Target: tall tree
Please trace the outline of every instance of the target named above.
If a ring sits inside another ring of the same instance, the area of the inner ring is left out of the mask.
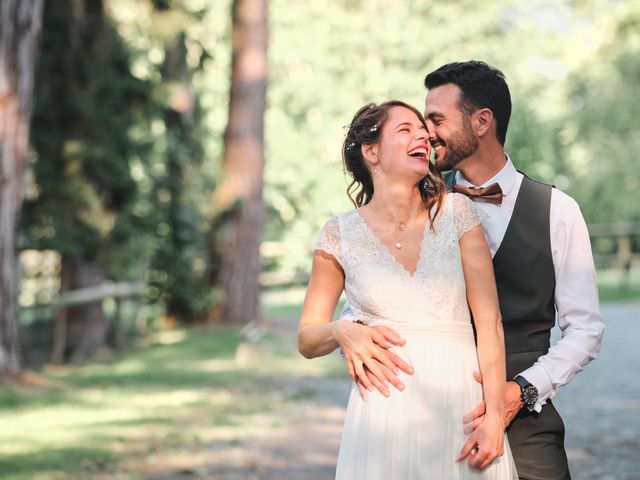
[[[260,319],[259,290],[260,257],[259,250],[264,219],[263,188],[264,160],[264,114],[266,106],[268,29],[267,24],[267,0],[234,0],[232,6],[232,66],[228,122],[224,137],[223,181],[217,192],[217,207],[227,219],[221,230],[223,241],[220,278],[224,296],[222,314],[223,323],[240,325]]]
[[[16,227],[22,199],[23,176],[28,155],[30,119],[34,78],[34,61],[42,14],[42,0],[4,0],[0,4],[0,373],[14,375],[20,371],[20,363],[16,309],[18,276],[16,250]]]

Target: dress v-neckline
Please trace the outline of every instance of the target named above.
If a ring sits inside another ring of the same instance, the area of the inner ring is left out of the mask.
[[[372,237],[377,246],[381,250],[392,259],[394,265],[402,271],[405,275],[411,279],[413,279],[418,271],[423,260],[423,256],[425,248],[426,240],[428,229],[431,223],[429,219],[425,220],[425,224],[423,228],[422,237],[420,243],[420,248],[418,257],[413,272],[410,272],[397,258],[389,247],[382,242],[369,225],[361,214],[358,208],[353,212],[358,218],[368,235]]]

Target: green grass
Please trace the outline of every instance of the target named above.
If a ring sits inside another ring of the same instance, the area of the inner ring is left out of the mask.
[[[263,294],[263,300],[266,317],[279,322],[286,322],[290,324],[296,324],[299,320],[304,300],[305,291],[305,287],[293,287],[286,289],[268,291]],[[343,294],[338,304],[333,318],[337,318],[346,300]]]
[[[322,376],[344,376],[343,367],[335,356],[308,362],[296,353],[294,335],[296,318],[285,318],[293,306],[275,301],[271,312],[279,313],[270,322],[281,326],[249,348],[248,360],[236,360],[236,351],[243,341],[242,333],[234,330],[213,329],[175,330],[156,333],[140,348],[105,361],[66,367],[46,367],[41,374],[39,386],[5,386],[0,389],[0,476],[3,480],[60,479],[119,479],[150,478],[149,472],[173,473],[176,478],[182,478],[186,464],[196,464],[219,446],[240,444],[248,438],[269,437],[284,423],[282,409],[292,402],[313,400],[315,392],[304,379]]]
[[[262,297],[265,315],[269,319],[281,322],[288,322],[292,324],[297,323],[300,316],[304,299],[305,291],[305,287],[294,287],[286,289],[264,291]]]

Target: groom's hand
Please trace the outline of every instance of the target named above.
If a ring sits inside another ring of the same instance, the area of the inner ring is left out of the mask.
[[[389,396],[391,392],[389,388],[392,384],[398,391],[403,391],[405,387],[398,377],[400,370],[408,374],[413,374],[413,367],[388,349],[395,345],[400,346],[405,344],[405,340],[393,330],[385,326],[375,326],[369,328],[372,332],[372,339],[375,344],[383,349],[380,353],[384,358],[380,359],[376,357],[372,358],[364,366],[362,374],[356,376],[355,380],[362,398],[367,401],[369,391],[376,389],[385,396]],[[392,368],[388,367],[391,362]],[[373,368],[369,367],[373,364]]]
[[[505,427],[509,425],[524,405],[521,399],[521,388],[515,381],[507,381],[505,387]]]
[[[504,423],[505,427],[509,425],[523,406],[521,399],[520,388],[516,382],[508,381],[505,386],[505,414]],[[482,423],[485,412],[485,403],[483,401],[470,412],[463,417],[464,429],[465,434],[469,434],[475,430]],[[480,372],[474,372],[474,379],[478,382],[482,384],[482,377]]]
[[[346,322],[340,330],[340,337],[339,342],[347,363],[349,374],[358,385],[362,397],[366,400],[369,391],[377,389],[385,396],[390,396],[388,385],[393,385],[399,390],[404,390],[404,385],[397,376],[401,370],[408,374],[413,374],[413,367],[389,350],[394,345],[403,345],[406,341],[392,330],[387,327],[381,326],[370,327],[350,322],[346,320],[339,320],[339,322]]]

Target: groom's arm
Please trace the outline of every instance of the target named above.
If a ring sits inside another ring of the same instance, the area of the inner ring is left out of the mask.
[[[552,254],[556,279],[555,298],[558,325],[562,332],[562,338],[549,349],[548,353],[538,359],[534,365],[519,374],[538,389],[539,397],[533,409],[539,412],[546,401],[554,397],[560,386],[567,384],[583,369],[585,365],[598,356],[600,350],[604,328],[604,324],[599,309],[596,275],[587,227],[578,205],[572,198],[553,188],[551,202],[550,221]]]
[[[539,412],[547,401],[555,396],[560,386],[567,384],[582,370],[587,363],[597,357],[600,350],[604,328],[603,320],[599,310],[596,276],[587,227],[578,205],[572,198],[553,188],[552,193],[550,217],[550,230],[552,254],[556,280],[555,299],[558,325],[562,332],[562,338],[554,345],[530,367],[519,374],[538,389],[539,398],[533,409]],[[519,385],[513,381],[507,381],[505,388],[505,426],[510,423],[523,406],[520,399],[521,391]],[[467,434],[481,423],[484,413],[484,404],[482,403],[464,417]],[[477,381],[482,381],[478,374]]]

